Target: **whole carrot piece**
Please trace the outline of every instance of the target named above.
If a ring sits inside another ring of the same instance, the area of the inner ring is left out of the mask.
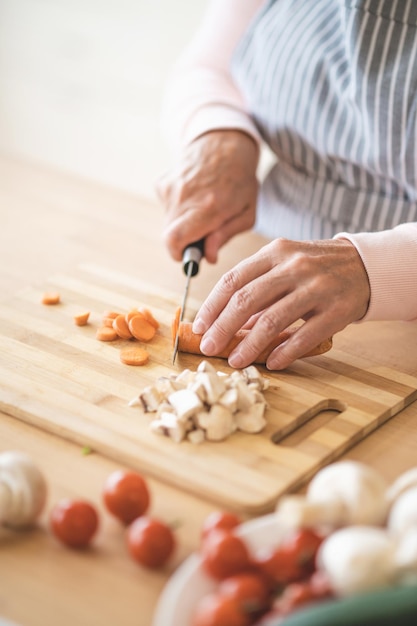
[[[175,338],[174,330],[178,327],[179,337],[178,350],[182,352],[196,354],[202,354],[200,347],[202,336],[192,332],[192,322],[178,322],[175,318],[172,326],[173,336]],[[273,349],[287,340],[296,332],[297,327],[293,327],[283,331],[277,335],[259,355],[254,362],[258,364],[265,364],[268,356]],[[227,359],[233,350],[247,335],[251,331],[244,329],[240,329],[232,338],[225,348],[216,356]],[[332,338],[330,337],[316,346],[302,357],[303,358],[322,354],[330,350],[332,346]]]

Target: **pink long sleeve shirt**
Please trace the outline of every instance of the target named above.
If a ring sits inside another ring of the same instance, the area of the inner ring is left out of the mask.
[[[371,297],[365,320],[417,320],[417,117],[410,103],[417,102],[417,67],[411,63],[415,49],[417,16],[390,2],[379,2],[379,12],[358,9],[338,0],[276,0],[211,0],[199,30],[176,64],[167,88],[163,111],[163,129],[175,151],[212,129],[238,129],[249,134],[260,146],[265,140],[279,159],[265,185],[265,199],[260,201],[259,231],[297,238],[335,237],[349,239],[359,252],[369,277]],[[382,80],[387,72],[392,82]]]

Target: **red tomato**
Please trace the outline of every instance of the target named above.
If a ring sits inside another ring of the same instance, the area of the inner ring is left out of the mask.
[[[214,511],[207,516],[203,523],[202,530],[202,538],[205,539],[206,537],[212,530],[217,529],[231,530],[237,527],[241,522],[240,518],[236,515],[230,512],[222,511]]]
[[[237,574],[221,581],[219,587],[219,594],[230,597],[236,600],[245,613],[254,614],[264,609],[268,606],[269,598],[269,588],[264,578],[259,573],[245,572],[246,573]]]
[[[198,604],[192,620],[192,626],[249,626],[250,620],[248,616],[241,609],[238,602],[233,598],[222,595],[219,593],[212,593],[203,597]]]
[[[65,499],[61,501],[51,510],[50,521],[51,528],[56,538],[66,545],[73,548],[84,548],[88,546],[97,530],[99,521],[97,512],[93,505],[86,501]]]
[[[126,525],[130,524],[133,520],[142,515],[148,510],[150,502],[150,494],[146,483],[142,476],[134,472],[121,470],[117,470],[108,477],[105,483],[103,493],[103,498],[105,505],[109,512],[120,520]]]
[[[218,580],[220,580],[248,570],[252,564],[248,548],[242,539],[230,531],[218,529],[209,533],[202,545],[200,550],[203,567],[210,576]]]
[[[290,584],[286,587],[281,595],[274,604],[274,609],[279,611],[282,616],[287,615],[292,612],[297,608],[320,601],[328,599],[332,597],[332,593],[327,580],[319,572],[315,572],[309,580]]]
[[[307,528],[302,528],[296,530],[287,537],[284,540],[283,544],[288,552],[293,554],[296,561],[299,564],[311,573],[315,568],[315,560],[318,549],[323,540],[323,536],[311,529]]]
[[[322,541],[322,537],[310,529],[297,529],[285,538],[279,546],[263,552],[262,554],[257,556],[256,563],[260,569],[278,585],[284,585],[304,579],[314,571],[315,564],[315,559],[318,548]]]
[[[167,524],[154,518],[142,516],[133,521],[127,530],[127,543],[129,552],[133,558],[140,564],[149,568],[157,568],[163,566],[168,560],[175,549],[176,543],[173,531]]]
[[[284,548],[272,548],[256,557],[256,564],[263,573],[278,585],[286,585],[291,582],[301,580],[304,576],[304,570],[294,559],[292,554],[287,553]]]

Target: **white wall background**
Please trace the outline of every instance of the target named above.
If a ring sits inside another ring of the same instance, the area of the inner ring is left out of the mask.
[[[170,157],[159,128],[160,104],[166,79],[175,59],[192,34],[204,10],[207,0],[0,0],[0,150],[46,163],[73,173],[133,192],[152,197],[156,178],[168,165]]]

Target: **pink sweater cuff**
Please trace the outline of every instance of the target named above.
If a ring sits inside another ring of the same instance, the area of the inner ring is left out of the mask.
[[[248,117],[232,107],[220,105],[206,105],[197,110],[189,121],[184,131],[183,138],[183,143],[188,144],[199,136],[207,132],[214,130],[240,130],[251,136],[259,146],[261,139],[256,128],[250,121]]]
[[[417,320],[417,223],[407,223],[390,230],[373,233],[361,233],[357,234],[339,233],[334,237],[348,239],[357,248],[366,269],[370,283],[371,295],[368,311],[361,321],[392,320],[401,320],[406,321]]]

